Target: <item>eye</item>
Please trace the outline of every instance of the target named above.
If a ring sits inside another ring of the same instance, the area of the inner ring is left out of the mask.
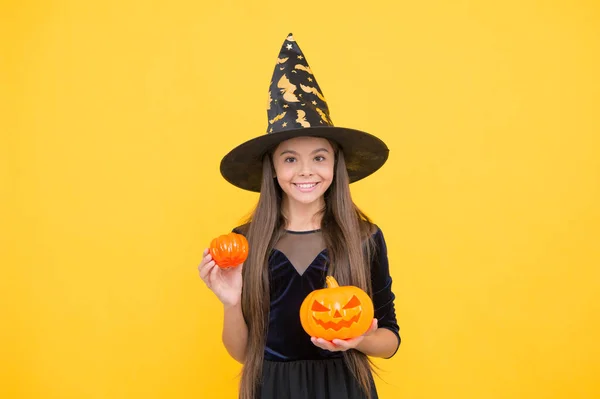
[[[295,162],[296,160],[296,158],[292,157],[289,157],[285,158],[284,162],[289,163]]]
[[[330,309],[320,303],[315,301],[312,306],[311,310],[313,311],[322,312],[326,312],[330,310]]]
[[[344,309],[354,308],[360,306],[361,304],[359,300],[356,296],[353,296],[350,300],[343,308]]]
[[[321,162],[325,160],[325,157],[323,156],[319,156],[315,157],[315,159],[317,162]]]

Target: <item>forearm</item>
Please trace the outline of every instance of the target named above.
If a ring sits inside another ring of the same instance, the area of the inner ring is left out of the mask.
[[[224,306],[224,321],[222,337],[223,343],[229,354],[236,360],[241,363],[244,363],[248,334],[247,326],[244,319],[240,303],[235,306]]]
[[[373,357],[390,358],[395,352],[399,344],[398,338],[393,332],[386,328],[379,328],[371,334],[364,337],[364,339],[357,345],[356,349],[364,353],[369,356]]]

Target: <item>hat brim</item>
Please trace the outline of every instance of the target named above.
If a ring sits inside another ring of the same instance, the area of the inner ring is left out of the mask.
[[[358,181],[370,175],[382,167],[387,160],[389,153],[389,149],[383,141],[375,136],[368,133],[353,129],[329,126],[322,127],[301,128],[277,132],[263,135],[245,142],[230,151],[222,160],[220,166],[220,171],[223,177],[230,183],[245,190],[260,192],[262,176],[262,161],[264,154],[283,141],[296,137],[308,136],[329,139],[338,143],[344,153],[345,162],[348,172],[350,183]]]

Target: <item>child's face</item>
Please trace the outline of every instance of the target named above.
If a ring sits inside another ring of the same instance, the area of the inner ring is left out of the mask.
[[[330,143],[326,139],[314,137],[298,137],[283,142],[278,146],[273,154],[273,162],[276,176],[279,184],[289,200],[305,204],[309,204],[320,199],[332,183],[334,174],[334,151]]]

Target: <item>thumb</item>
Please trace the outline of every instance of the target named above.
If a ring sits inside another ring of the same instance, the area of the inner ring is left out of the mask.
[[[378,328],[378,322],[377,318],[374,318],[370,327],[364,335],[369,335],[376,331]]]

